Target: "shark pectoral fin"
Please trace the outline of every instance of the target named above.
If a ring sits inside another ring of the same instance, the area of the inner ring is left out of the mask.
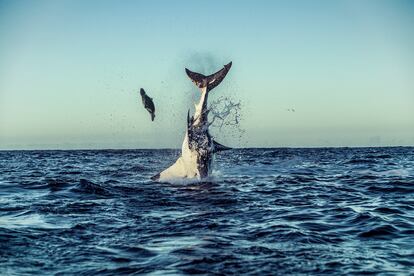
[[[158,173],[150,178],[152,179],[150,180],[156,181],[160,179],[160,173]]]
[[[186,178],[187,176],[187,172],[185,168],[185,165],[182,159],[182,157],[179,157],[175,163],[168,168],[163,171],[152,177],[150,178],[153,180],[165,180],[181,178]]]
[[[217,152],[227,150],[233,149],[232,148],[225,146],[213,140],[214,147],[214,151],[212,152]]]

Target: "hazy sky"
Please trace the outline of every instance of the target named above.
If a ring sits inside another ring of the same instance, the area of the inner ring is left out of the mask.
[[[233,66],[223,83],[211,92],[211,101],[225,95],[242,102],[242,133],[236,129],[212,130],[219,141],[231,146],[274,146],[278,147],[414,145],[414,2],[393,0],[305,1],[104,1],[64,0],[0,1],[0,149],[135,148],[181,147],[187,111],[200,94],[184,74],[184,67],[205,73],[212,73],[229,61],[233,61]],[[151,122],[148,113],[143,109],[138,92],[143,86],[156,103],[156,122]]]

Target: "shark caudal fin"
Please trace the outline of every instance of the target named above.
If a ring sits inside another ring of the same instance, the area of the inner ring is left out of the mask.
[[[185,68],[186,73],[188,76],[196,86],[200,88],[204,88],[207,87],[207,91],[211,90],[220,84],[230,69],[232,65],[232,62],[230,62],[217,72],[208,76],[205,76],[202,74],[190,71],[189,69]]]

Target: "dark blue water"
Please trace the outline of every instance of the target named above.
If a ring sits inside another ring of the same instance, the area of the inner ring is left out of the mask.
[[[202,274],[325,274],[414,274],[414,148],[343,148],[338,149],[246,149],[230,151],[217,156],[215,178],[209,182],[191,184],[177,183],[173,184],[152,182],[149,177],[166,167],[175,160],[179,152],[174,150],[42,151],[0,151],[0,275],[72,275],[104,275],[149,273],[153,275]]]

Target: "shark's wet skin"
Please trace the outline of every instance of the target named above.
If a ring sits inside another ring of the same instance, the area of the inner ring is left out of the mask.
[[[207,76],[185,69],[188,76],[201,91],[201,97],[199,103],[195,106],[195,115],[190,117],[189,111],[187,118],[187,128],[182,147],[182,151],[181,155],[173,165],[150,179],[154,180],[165,180],[181,178],[195,178],[202,179],[208,177],[212,169],[212,162],[214,153],[218,151],[230,149],[229,147],[224,146],[213,140],[209,132],[208,112],[207,103],[209,92],[218,85],[219,85],[231,68],[231,62],[217,72],[211,75]]]

